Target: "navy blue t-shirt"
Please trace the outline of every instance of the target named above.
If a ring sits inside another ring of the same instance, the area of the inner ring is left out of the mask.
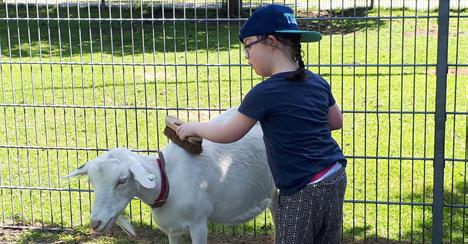
[[[241,113],[260,122],[264,135],[264,139],[268,161],[276,186],[286,195],[292,194],[298,191],[308,184],[314,175],[337,161],[346,167],[346,160],[340,148],[332,137],[328,122],[328,115],[329,107],[335,104],[329,84],[320,76],[306,70],[307,79],[303,81],[290,81],[285,78],[292,72],[279,73],[256,85],[245,97],[238,109]]]

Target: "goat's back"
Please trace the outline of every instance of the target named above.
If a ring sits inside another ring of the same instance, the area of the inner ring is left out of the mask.
[[[236,142],[227,144],[214,143],[204,139],[202,155],[190,155],[174,144],[168,144],[163,151],[167,162],[167,171],[171,186],[171,191],[169,201],[183,197],[190,200],[177,204],[187,210],[200,211],[208,211],[208,219],[213,222],[229,224],[237,224],[252,218],[265,209],[269,202],[274,190],[274,183],[267,162],[262,130],[257,123],[243,138]],[[232,115],[233,111],[229,110],[216,119],[224,119]]]

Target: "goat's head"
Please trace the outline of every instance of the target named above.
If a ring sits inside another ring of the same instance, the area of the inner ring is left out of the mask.
[[[152,188],[156,186],[152,176],[144,168],[140,162],[136,154],[127,149],[114,149],[106,153],[80,167],[66,177],[72,177],[80,175],[88,175],[90,182],[94,188],[95,197],[91,217],[91,227],[97,232],[107,232],[115,222],[130,235],[135,235],[133,228],[126,218],[120,215],[131,200],[140,187],[147,188]]]

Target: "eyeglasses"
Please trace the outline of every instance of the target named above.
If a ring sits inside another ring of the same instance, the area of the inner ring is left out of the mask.
[[[249,49],[255,44],[265,40],[266,39],[268,38],[266,37],[262,37],[252,42],[247,45],[244,45],[243,47],[246,60],[247,59],[249,59]]]

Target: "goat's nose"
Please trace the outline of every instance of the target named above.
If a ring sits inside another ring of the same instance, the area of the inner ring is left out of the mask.
[[[101,221],[99,220],[92,220],[92,221],[91,225],[93,230],[95,231],[99,226],[101,223]]]

